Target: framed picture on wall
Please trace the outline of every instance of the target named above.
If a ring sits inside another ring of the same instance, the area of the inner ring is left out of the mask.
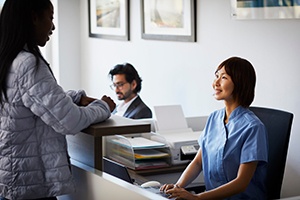
[[[300,0],[267,0],[269,1],[261,0],[231,0],[232,10],[232,18],[235,19],[291,19],[300,18]]]
[[[141,0],[142,37],[143,39],[164,40],[174,41],[195,42],[196,40],[196,1],[194,0]]]
[[[128,0],[88,0],[89,30],[89,36],[91,37],[108,39],[123,40],[129,40],[129,6]]]

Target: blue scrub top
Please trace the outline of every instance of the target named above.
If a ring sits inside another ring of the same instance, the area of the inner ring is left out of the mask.
[[[224,125],[225,108],[214,112],[210,115],[203,131],[198,141],[202,151],[203,171],[206,190],[211,190],[229,182],[236,178],[239,167],[240,164],[254,161],[258,161],[257,168],[253,177],[245,192],[236,195],[227,199],[266,199],[265,178],[266,178],[268,154],[267,132],[265,127],[261,121],[256,116],[253,112],[246,108],[239,106],[231,114],[228,123]]]

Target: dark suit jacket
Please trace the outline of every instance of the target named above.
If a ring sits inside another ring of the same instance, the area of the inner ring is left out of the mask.
[[[150,108],[141,100],[140,96],[138,96],[131,104],[126,111],[123,116],[129,118],[134,119],[151,118],[152,118],[152,112]]]

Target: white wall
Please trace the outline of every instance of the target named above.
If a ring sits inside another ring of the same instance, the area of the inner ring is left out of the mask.
[[[231,9],[230,0],[205,0],[197,1],[197,42],[193,43],[146,40],[141,39],[140,1],[130,1],[130,41],[120,41],[92,38],[88,38],[88,15],[87,0],[67,0],[59,2],[59,24],[55,37],[59,36],[60,66],[60,84],[67,89],[74,85],[75,90],[79,87],[84,88],[90,96],[99,97],[103,94],[108,94],[117,101],[113,92],[109,88],[110,81],[107,75],[109,70],[117,63],[130,62],[136,67],[144,81],[141,96],[149,106],[171,104],[181,104],[186,116],[201,116],[206,115],[223,106],[223,102],[216,102],[212,96],[213,91],[211,86],[214,76],[214,71],[219,63],[230,56],[241,56],[251,61],[257,71],[257,80],[256,97],[253,105],[277,108],[295,113],[282,192],[283,197],[300,195],[300,157],[298,153],[300,149],[298,143],[300,139],[300,110],[298,105],[299,99],[298,77],[300,60],[299,52],[300,42],[300,20],[250,20],[240,21],[231,19],[230,14]],[[73,73],[77,79],[71,78]]]
[[[81,26],[80,19],[80,0],[66,0],[62,1],[56,0],[51,0],[54,7],[54,20],[53,20],[55,27],[54,33],[51,37],[51,39],[46,46],[42,50],[50,65],[55,75],[57,81],[62,85],[65,90],[74,89],[81,89],[81,80],[80,76],[81,74],[80,63],[81,59],[80,54],[81,54],[80,41],[80,30]]]

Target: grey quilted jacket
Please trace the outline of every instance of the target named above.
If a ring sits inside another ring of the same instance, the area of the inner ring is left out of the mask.
[[[36,58],[30,53],[22,50],[12,64],[7,82],[7,89],[8,101],[5,100],[0,112],[1,121],[0,122],[0,196],[13,200],[18,199],[30,199],[55,196],[73,192],[75,188],[71,173],[67,150],[66,134],[76,134],[93,123],[103,121],[109,118],[111,114],[108,106],[103,100],[97,100],[85,107],[81,107],[77,105],[80,99],[81,95],[85,95],[83,91],[76,92],[72,91],[66,92],[59,86],[45,62],[41,59],[38,67],[36,70]]]

